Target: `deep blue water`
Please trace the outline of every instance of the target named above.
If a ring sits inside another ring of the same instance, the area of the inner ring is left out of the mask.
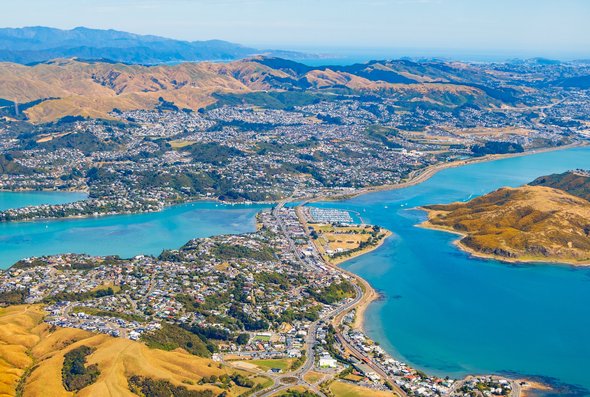
[[[72,252],[96,255],[107,255],[114,254],[127,257],[143,254],[158,255],[164,248],[177,248],[193,238],[225,234],[255,231],[255,214],[267,205],[224,205],[211,202],[196,202],[167,208],[161,212],[129,215],[123,215],[93,218],[10,223],[0,223],[0,268],[6,268],[18,260],[25,257]]]
[[[553,383],[562,383],[590,388],[590,268],[549,265],[512,265],[496,261],[475,259],[457,249],[452,243],[458,237],[452,234],[415,227],[426,219],[425,212],[411,209],[420,205],[461,201],[486,193],[503,186],[516,186],[524,184],[539,176],[576,168],[590,168],[590,148],[572,149],[507,159],[444,170],[422,184],[403,189],[367,194],[341,203],[321,203],[317,205],[359,211],[366,222],[382,225],[396,233],[376,251],[347,262],[342,266],[367,279],[385,298],[371,305],[366,315],[366,326],[368,334],[396,356],[424,370],[441,375],[461,376],[470,373],[507,372],[551,378]]]

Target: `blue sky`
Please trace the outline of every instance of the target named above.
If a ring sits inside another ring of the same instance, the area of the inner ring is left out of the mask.
[[[329,49],[361,49],[378,52],[384,49],[397,49],[399,54],[414,55],[418,53],[438,55],[461,53],[502,54],[508,56],[590,57],[590,0],[281,0],[21,0],[2,3],[0,26],[9,27],[39,25],[69,28],[80,26],[111,28],[145,34],[154,34],[187,40],[222,39],[262,48]]]

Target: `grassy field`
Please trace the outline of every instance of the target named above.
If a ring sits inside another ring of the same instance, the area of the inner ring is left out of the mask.
[[[21,381],[20,392],[26,397],[73,396],[63,388],[61,372],[65,353],[81,346],[88,346],[97,349],[87,357],[87,365],[97,364],[101,372],[96,382],[80,391],[76,396],[122,396],[137,397],[128,390],[127,379],[134,374],[154,379],[164,379],[175,385],[184,387],[190,390],[198,390],[211,389],[217,396],[224,391],[214,385],[197,385],[200,379],[207,376],[239,373],[245,376],[251,376],[247,373],[226,368],[211,360],[192,355],[183,350],[167,351],[152,349],[141,343],[121,338],[114,338],[101,334],[93,334],[79,329],[53,328],[42,322],[45,314],[39,306],[15,306],[0,310],[0,397],[15,395],[19,382],[25,373],[29,375]],[[235,387],[228,392],[233,396],[241,394],[248,389]],[[259,376],[251,378],[257,383],[268,384],[268,379]]]
[[[329,225],[311,225],[320,237],[315,241],[321,246],[321,252],[332,251],[342,249],[346,251],[358,248],[361,242],[365,242],[372,236],[370,235],[371,227],[369,226],[341,227],[337,227]]]
[[[347,375],[343,378],[345,379],[354,382],[358,382],[363,379],[363,377],[358,375],[350,374]]]
[[[335,265],[354,257],[361,255],[378,247],[385,238],[389,237],[392,233],[385,229],[381,229],[380,233],[377,238],[378,242],[374,244],[365,244],[364,248],[360,248],[362,243],[367,243],[372,236],[373,227],[369,225],[355,226],[335,226],[324,224],[309,224],[317,234],[318,238],[312,241],[324,259]]]
[[[365,397],[369,396],[374,397],[389,397],[396,396],[396,394],[392,392],[375,390],[339,381],[335,381],[330,384],[329,389],[333,393],[334,397]]]
[[[93,289],[92,288],[93,293],[95,291],[106,290],[109,288],[111,288],[112,289],[114,293],[116,293],[120,292],[121,288],[120,286],[112,284],[113,283],[104,283],[106,284],[99,285]]]
[[[304,377],[305,381],[309,382],[310,383],[316,383],[321,380],[325,376],[324,374],[313,371],[309,371]]]
[[[290,368],[295,359],[269,359],[267,360],[252,360],[247,362],[257,366],[263,370],[267,371],[273,368],[278,368],[284,371]]]
[[[277,397],[286,396],[288,391],[289,390],[290,390],[302,393],[306,391],[308,391],[308,389],[302,386],[294,386],[285,391],[278,392],[274,394],[273,393],[273,397]]]
[[[44,330],[37,326],[45,314],[37,307],[24,307],[18,306],[1,309],[0,314],[0,396],[14,396],[20,379],[23,375],[28,367],[33,366],[33,359],[28,351],[40,342]]]
[[[192,145],[192,144],[196,143],[196,141],[186,140],[173,140],[169,142],[169,143],[173,149],[177,149]]]

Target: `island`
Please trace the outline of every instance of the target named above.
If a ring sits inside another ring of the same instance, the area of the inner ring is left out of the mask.
[[[540,177],[527,185],[515,188],[506,187],[464,203],[454,203],[446,205],[430,205],[421,208],[428,212],[428,220],[421,226],[458,233],[463,237],[456,244],[462,249],[478,257],[498,259],[507,262],[547,262],[569,264],[579,266],[590,265],[590,184],[590,172],[582,170],[575,170],[563,173]]]

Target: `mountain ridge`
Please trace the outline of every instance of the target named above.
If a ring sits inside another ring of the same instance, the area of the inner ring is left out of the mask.
[[[223,104],[218,94],[231,95],[230,102],[248,104],[248,94],[268,95],[273,92],[283,92],[285,97],[303,96],[311,100],[329,95],[379,95],[393,98],[403,107],[410,108],[421,105],[453,109],[466,104],[482,107],[500,107],[506,102],[481,84],[481,73],[464,65],[453,67],[434,64],[422,64],[405,61],[376,61],[348,66],[312,67],[284,59],[259,56],[226,63],[201,62],[172,65],[140,65],[67,59],[59,59],[28,66],[15,63],[0,63],[0,98],[4,100],[4,109],[10,109],[16,101],[28,119],[35,123],[51,121],[67,116],[105,118],[115,108],[122,110],[154,109],[161,98],[179,107],[195,111],[216,104]]]
[[[261,50],[222,40],[185,41],[152,35],[142,35],[111,29],[106,30],[78,27],[68,30],[39,26],[18,28],[0,28],[0,61],[27,64],[37,63],[59,58],[107,59],[117,62],[140,64],[161,64],[166,63],[240,59],[258,54],[277,55],[296,58],[312,57],[312,55],[298,52],[278,50]]]

